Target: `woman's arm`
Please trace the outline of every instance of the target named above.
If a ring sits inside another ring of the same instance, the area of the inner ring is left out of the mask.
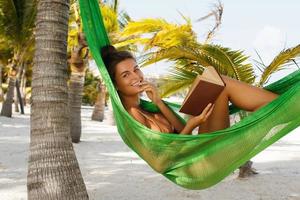
[[[187,122],[185,127],[184,128],[180,133],[181,134],[191,134],[192,130],[201,124],[205,122],[212,112],[214,107],[214,104],[209,103],[205,108],[200,115],[196,116],[191,116]]]
[[[184,125],[165,103],[160,99],[159,101],[155,103],[157,105],[161,112],[166,118],[174,127],[177,132],[179,133],[183,130],[185,125]]]
[[[210,103],[203,111],[200,115],[193,117],[195,116],[190,117],[186,124],[187,125],[182,125],[182,129],[179,131],[179,134],[184,134],[186,135],[191,134],[191,133],[195,127],[196,128],[200,124],[206,121],[206,120],[212,111],[213,109],[213,107]],[[130,114],[138,121],[147,127],[151,129],[151,127],[149,123],[147,123],[147,121],[145,117],[135,108],[130,108],[132,109],[128,110],[129,114]],[[172,112],[173,116],[175,116],[177,119],[178,120],[177,116],[165,105],[166,106],[166,110],[164,111],[170,112],[168,111]],[[163,107],[162,109],[164,109]]]
[[[185,126],[178,118],[170,109],[161,99],[157,92],[155,87],[151,84],[145,81],[143,83],[143,88],[147,95],[153,103],[157,105],[159,108],[161,112],[166,118],[174,127],[177,132],[181,134],[191,134],[194,128],[198,126],[202,123],[206,121],[206,120],[212,112],[213,108],[212,104],[208,104],[205,109],[204,109],[200,115],[194,117],[190,117]]]

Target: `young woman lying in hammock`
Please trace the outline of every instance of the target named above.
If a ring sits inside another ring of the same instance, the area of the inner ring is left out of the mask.
[[[124,51],[118,51],[112,46],[106,46],[101,49],[101,55],[120,97],[121,100],[125,108],[136,120],[153,130],[168,133],[191,134],[194,129],[199,126],[198,133],[205,133],[224,129],[230,126],[228,105],[229,101],[241,109],[248,111],[255,111],[266,104],[275,99],[278,95],[266,90],[239,81],[223,75],[222,76],[226,84],[225,88],[213,105],[208,104],[201,114],[197,116],[190,117],[186,124],[184,125],[161,99],[155,87],[150,83],[144,80],[143,74],[131,53]],[[144,110],[139,106],[140,102],[140,93],[145,92],[151,101],[159,107],[161,113],[150,113]]]

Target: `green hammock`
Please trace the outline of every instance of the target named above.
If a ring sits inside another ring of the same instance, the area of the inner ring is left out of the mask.
[[[300,69],[264,88],[281,95],[278,98],[268,104],[237,123],[226,129],[213,132],[209,134],[191,135],[166,134],[151,130],[138,122],[131,117],[124,108],[114,87],[107,71],[100,56],[100,48],[110,43],[105,29],[97,0],[80,0],[80,10],[87,42],[110,94],[116,122],[119,133],[125,143],[152,167],[156,171],[162,174],[167,178],[180,186],[191,189],[203,189],[211,186],[219,182],[228,175],[248,160],[279,139],[300,125]],[[160,111],[150,102],[142,101],[141,106],[148,111],[156,112]],[[178,104],[165,102],[176,112],[178,111]],[[238,112],[238,108],[230,107],[230,113]]]

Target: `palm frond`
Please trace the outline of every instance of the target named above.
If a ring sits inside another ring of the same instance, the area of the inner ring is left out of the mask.
[[[262,73],[263,73],[264,69],[265,66],[260,62],[256,60],[252,60],[254,61],[254,66]]]
[[[171,24],[164,20],[160,19],[145,19],[140,21],[135,22],[133,21],[128,23],[128,24],[121,33],[118,38],[119,38],[120,43],[117,44],[117,46],[131,45],[136,44],[140,44],[144,47],[143,52],[150,56],[149,51],[151,54],[151,49],[159,47],[160,48],[170,48],[174,46],[180,46],[184,44],[188,43],[196,38],[196,34],[192,30],[190,20],[186,20],[187,23],[183,25]]]
[[[254,71],[251,64],[247,62],[249,57],[244,55],[243,51],[237,50],[232,50],[229,48],[223,47],[219,45],[207,44],[201,45],[200,43],[199,48],[199,58],[205,61],[210,65],[214,67],[222,74],[227,75],[241,81],[248,83],[253,83],[255,79]],[[204,66],[208,66],[204,63],[199,63]]]
[[[187,24],[191,24],[191,19],[190,18],[185,16],[179,11],[178,11],[181,16]]]
[[[173,47],[182,46],[187,44],[196,40],[196,37],[194,32],[193,32],[190,24],[185,24],[187,25],[183,25],[167,30],[163,30],[158,32],[149,40],[149,44],[145,46],[144,50],[146,50],[157,47],[164,49]]]
[[[248,56],[245,56],[242,51],[236,51],[217,45],[206,44],[202,45],[197,43],[190,42],[187,46],[181,46],[163,49],[159,49],[144,55],[142,65],[145,66],[163,60],[169,60],[173,61],[180,60],[184,60],[188,63],[198,63],[195,65],[189,65],[197,67],[198,66],[214,66],[218,72],[222,74],[227,75],[236,79],[249,83],[253,83],[255,79],[254,71],[251,64],[246,62],[248,60]]]
[[[213,28],[208,32],[204,43],[208,43],[211,40],[215,33],[217,31],[221,24],[223,12],[224,9],[222,4],[219,0],[218,3],[219,4],[214,4],[214,8],[212,9],[210,13],[209,13],[203,17],[202,17],[197,20],[198,22],[201,21],[205,20],[213,16],[214,16],[215,20],[215,24]]]
[[[298,64],[295,59],[291,59],[294,64],[296,65],[299,70],[300,70],[300,68]]]
[[[136,44],[143,45],[147,45],[145,44],[149,43],[149,39],[147,38],[133,38],[131,39],[127,39],[118,41],[115,43],[114,44],[115,47],[119,49],[129,45]],[[116,37],[118,36],[114,36],[112,37]]]
[[[121,29],[124,29],[131,20],[131,18],[127,12],[122,10],[121,10],[118,15],[119,16],[118,19],[119,24]]]
[[[17,32],[17,26],[15,26],[19,24],[19,21],[17,17],[17,9],[15,4],[13,0],[0,0],[0,29],[1,35],[2,35],[8,39],[9,39],[12,34],[12,33]]]
[[[9,42],[2,38],[0,38],[0,64],[6,66],[8,63],[8,59],[12,58],[13,54],[13,49],[11,45],[10,46]]]
[[[128,24],[124,29],[121,35],[123,37],[129,37],[134,35],[137,36],[142,34],[146,34],[153,33],[163,30],[168,30],[173,29],[177,26],[172,24],[171,24],[166,21],[163,19],[142,19],[144,20],[136,21],[135,22],[133,21],[128,23]]]
[[[104,4],[104,5],[101,6],[101,11],[103,15],[103,19],[106,30],[109,33],[115,32],[119,32],[120,28],[119,30],[118,15],[110,6]]]
[[[258,83],[259,86],[262,86],[268,82],[268,78],[274,73],[280,70],[286,69],[287,66],[289,66],[289,64],[293,64],[295,62],[293,61],[295,58],[299,58],[300,54],[300,45],[297,45],[297,46],[284,50],[283,50],[275,57],[271,63],[267,66],[262,74]]]
[[[22,46],[22,43],[26,41],[30,37],[32,36],[32,32],[33,30],[36,13],[37,0],[0,0],[0,31],[3,36],[9,40],[13,41],[15,44],[15,46]]]
[[[249,56],[245,56],[242,51],[234,51],[228,48],[222,47],[218,45],[206,44],[200,44],[196,41],[196,37],[192,29],[191,24],[189,24],[178,26],[170,24],[167,26],[165,21],[159,21],[156,25],[151,21],[134,22],[128,25],[127,30],[120,35],[129,35],[135,39],[130,38],[127,42],[130,43],[138,42],[144,45],[144,51],[145,53],[142,57],[142,65],[145,66],[165,59],[168,60],[175,60],[183,58],[196,61],[201,65],[206,66],[212,65],[223,74],[228,75],[242,81],[249,83],[253,83],[255,79],[254,71],[250,63],[245,63]],[[141,35],[148,32],[148,35],[143,37]],[[139,35],[136,37],[131,35]]]
[[[161,80],[159,82],[160,87],[159,88],[159,92],[162,97],[166,97],[171,95],[179,91],[181,91],[189,87],[196,77],[197,75],[197,73],[185,70],[184,68],[173,68],[173,69],[168,76]]]
[[[144,54],[142,61],[142,66],[146,66],[152,64],[166,59],[167,60],[175,61],[178,59],[197,60],[197,59],[196,55],[192,52],[185,49],[186,48],[178,47],[171,47],[167,49],[158,50],[153,52],[147,53],[149,54]]]
[[[252,66],[250,64],[244,63],[249,57],[243,55],[241,51],[234,51],[227,48],[221,47],[217,45],[210,45],[206,44],[199,46],[192,51],[190,49],[186,49],[186,51],[190,57],[184,56],[184,54],[179,57],[178,54],[173,54],[172,59],[168,58],[168,60],[175,60],[175,65],[172,69],[167,79],[161,88],[162,92],[162,95],[167,96],[180,91],[188,87],[192,83],[193,79],[189,80],[191,74],[202,74],[203,68],[207,66],[214,66],[219,73],[231,76],[245,82],[250,83],[254,82],[255,77]],[[181,48],[181,50],[177,51],[181,53],[184,52]],[[166,52],[164,56],[169,56]]]
[[[119,3],[119,1],[118,0],[114,0],[113,7],[113,9],[116,13],[118,11]]]
[[[24,16],[23,14],[22,33],[23,33],[22,38],[23,36],[22,40],[25,40],[33,36],[33,34],[32,34],[35,23],[35,20],[37,12],[37,0],[25,0],[24,7],[23,5],[24,12],[23,10]]]

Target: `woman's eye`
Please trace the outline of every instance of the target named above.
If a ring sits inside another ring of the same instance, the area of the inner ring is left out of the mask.
[[[128,76],[128,74],[124,74],[122,77],[124,78]]]

